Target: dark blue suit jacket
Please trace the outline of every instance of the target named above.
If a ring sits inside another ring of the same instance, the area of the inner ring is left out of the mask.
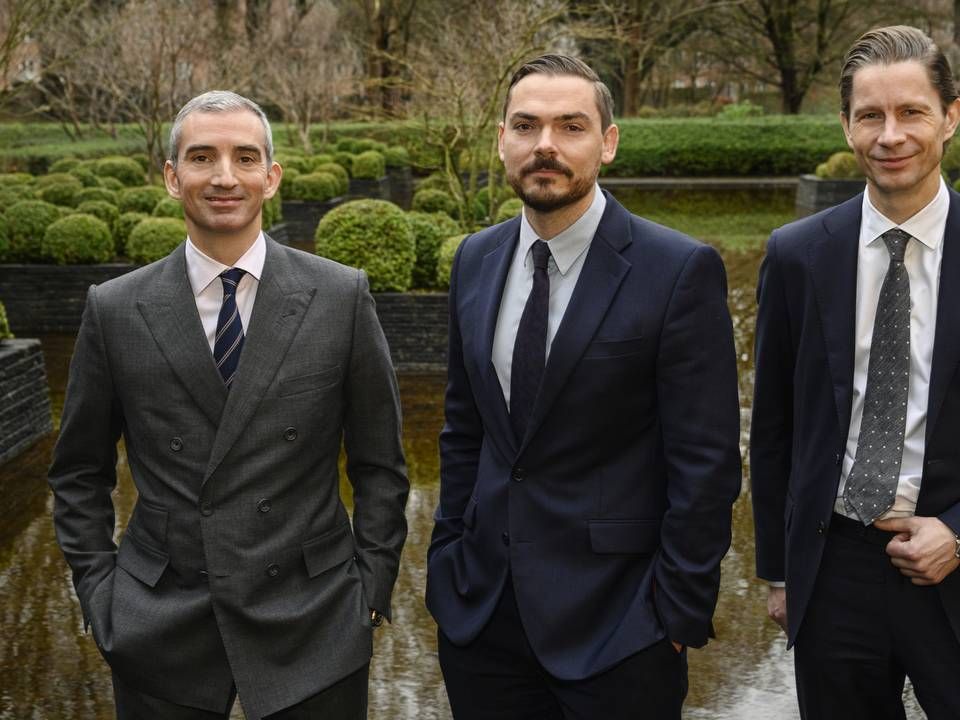
[[[526,632],[539,661],[557,678],[581,679],[598,673],[665,636],[693,647],[706,644],[718,592],[721,560],[730,545],[731,506],[740,489],[739,420],[735,358],[723,265],[716,251],[685,236],[631,215],[607,194],[607,206],[553,345],[525,438],[515,438],[491,355],[501,296],[521,225],[517,218],[466,238],[456,256],[451,278],[449,368],[445,425],[441,435],[441,497],[428,558],[427,605],[445,634],[456,644],[467,644],[480,633],[496,605],[509,570]]]
[[[773,231],[760,272],[756,340],[756,371],[751,444],[751,480],[755,520],[758,576],[768,580],[787,580],[788,643],[794,643],[814,586],[836,498],[851,414],[854,359],[858,246],[863,194],[847,202]],[[955,531],[960,531],[960,382],[956,372],[960,356],[960,196],[951,190],[943,253],[927,418],[924,468],[916,515],[938,516]],[[960,574],[955,573],[938,586],[954,632],[960,637]]]

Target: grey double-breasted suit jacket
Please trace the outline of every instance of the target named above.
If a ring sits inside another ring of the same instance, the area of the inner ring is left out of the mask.
[[[216,370],[187,276],[183,245],[160,261],[90,289],[72,363],[59,438],[48,478],[55,495],[54,518],[58,540],[70,565],[84,617],[110,667],[133,686],[158,697],[211,710],[223,710],[235,682],[248,717],[257,718],[301,701],[365,664],[373,651],[368,607],[387,614],[406,530],[404,507],[408,489],[401,444],[398,390],[388,351],[363,272],[279,245],[268,238],[265,264],[236,377],[228,392]],[[122,436],[138,499],[118,549],[114,542],[114,510],[111,495],[116,483],[117,442]],[[340,499],[338,464],[342,440],[354,499],[352,521]]]

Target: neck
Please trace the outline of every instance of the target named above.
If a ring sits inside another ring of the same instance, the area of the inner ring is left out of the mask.
[[[526,205],[524,209],[525,215],[529,224],[540,239],[548,241],[574,224],[587,210],[593,202],[596,186],[594,185],[590,192],[584,197],[572,204],[547,212],[539,212]]]
[[[919,187],[911,188],[910,192],[900,193],[886,193],[868,181],[868,191],[870,200],[876,209],[886,217],[899,225],[915,215],[932,201],[938,193],[940,184],[940,170],[938,166],[922,183]]]
[[[231,267],[250,249],[259,235],[259,228],[251,235],[247,233],[239,234],[235,233],[221,234],[206,232],[198,232],[188,226],[191,242],[202,252],[209,257],[224,265]]]

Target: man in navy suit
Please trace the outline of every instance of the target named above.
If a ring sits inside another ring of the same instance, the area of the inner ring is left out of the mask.
[[[686,687],[686,646],[702,647],[710,637],[723,557],[730,544],[731,507],[740,489],[739,421],[735,356],[723,265],[715,249],[630,214],[596,184],[599,168],[614,159],[618,141],[610,93],[590,68],[575,58],[548,54],[524,65],[511,80],[499,129],[499,151],[509,181],[525,205],[522,216],[467,237],[457,253],[451,275],[449,369],[441,450],[441,495],[428,559],[427,604],[439,626],[439,658],[456,719],[617,718],[678,718]]]
[[[840,205],[777,230],[771,236],[760,274],[751,460],[758,575],[771,582],[768,611],[794,645],[799,707],[805,719],[904,718],[902,695],[905,675],[911,678],[919,702],[931,720],[960,717],[960,558],[960,375],[960,197],[941,180],[941,157],[960,120],[960,104],[949,64],[932,40],[916,28],[896,26],[866,32],[849,50],[841,74],[841,123],[866,179],[866,192]]]

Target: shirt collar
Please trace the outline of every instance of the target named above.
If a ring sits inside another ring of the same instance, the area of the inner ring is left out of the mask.
[[[198,296],[229,267],[206,255],[196,247],[188,236],[186,243],[185,251],[188,276],[194,295]],[[232,267],[242,269],[259,282],[265,261],[266,245],[262,231],[253,244],[237,261]]]
[[[548,241],[553,260],[561,275],[565,275],[574,263],[589,246],[596,232],[605,209],[606,199],[598,185],[595,185],[592,203],[584,213],[569,227]],[[528,265],[531,246],[539,238],[523,213],[521,220],[519,243],[519,250],[522,254],[524,266]]]
[[[870,245],[879,239],[882,234],[893,228],[898,227],[916,239],[923,245],[932,250],[938,249],[942,243],[949,207],[949,194],[945,183],[941,177],[938,191],[933,200],[914,215],[899,225],[886,217],[873,205],[869,198],[869,192],[865,191],[862,212],[863,232],[861,232],[861,239],[864,245]]]

